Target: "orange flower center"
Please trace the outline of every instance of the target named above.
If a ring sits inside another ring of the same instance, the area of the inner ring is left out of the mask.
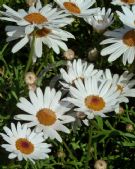
[[[37,38],[40,37],[38,38],[44,37],[51,33],[51,30],[46,28],[42,28],[44,29],[40,29],[36,31],[36,36]]]
[[[34,145],[26,139],[25,138],[21,138],[16,141],[16,146],[17,150],[18,150],[22,153],[28,155],[32,153],[33,153],[34,149]]]
[[[135,3],[135,0],[122,0],[120,1],[128,4],[130,4]]]
[[[46,17],[45,17],[39,13],[38,13],[34,12],[36,13],[31,13],[25,16],[24,19],[30,23],[33,24],[33,23],[36,24],[41,24],[48,21]]]
[[[75,4],[71,2],[64,2],[64,4],[63,4],[66,9],[72,13],[78,14],[82,13],[81,12],[78,6]]]
[[[127,32],[126,32],[124,36],[123,37],[123,41],[126,45],[130,47],[135,46],[135,30],[131,30]]]
[[[117,86],[117,91],[120,91],[122,94],[124,87],[125,86],[118,85]]]
[[[47,126],[53,125],[56,121],[57,120],[55,112],[52,111],[52,110],[45,108],[43,109],[42,109],[37,113],[36,118],[37,116],[39,123],[40,121],[40,124]]]
[[[102,97],[91,95],[85,98],[85,105],[90,109],[94,111],[99,111],[103,110],[103,109],[105,106],[105,102]]]

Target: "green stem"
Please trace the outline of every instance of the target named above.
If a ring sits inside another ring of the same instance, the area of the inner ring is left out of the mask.
[[[46,49],[45,48],[44,53],[46,53],[46,56],[44,57],[45,59],[41,64],[36,72],[37,77],[38,75],[44,66],[47,66],[48,62],[48,50]]]
[[[77,161],[77,159],[73,154],[66,143],[63,141],[63,144],[70,155],[70,156],[73,160]]]
[[[51,63],[55,63],[54,55],[53,54],[53,50],[52,52],[51,50],[50,55],[49,57],[51,58],[49,58]]]
[[[26,169],[28,169],[29,163],[29,159],[26,163],[25,168]]]
[[[106,7],[105,6],[104,0],[102,0],[102,7]]]
[[[25,71],[25,75],[26,74],[30,67],[32,63],[32,58],[34,54],[34,47],[35,39],[35,35],[33,35],[32,41],[31,48],[28,61],[27,64]]]
[[[92,137],[92,127],[91,125],[88,132],[89,134],[89,136],[87,150],[87,156],[85,165],[85,169],[88,169],[89,167],[89,162],[90,156],[91,152],[90,154],[91,149]]]

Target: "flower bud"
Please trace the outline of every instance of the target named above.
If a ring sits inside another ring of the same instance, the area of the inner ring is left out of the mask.
[[[29,84],[28,87],[29,90],[35,91],[37,87],[35,83],[33,84]]]
[[[82,112],[77,112],[76,115],[77,118],[82,120],[85,119],[86,116],[87,115]]]
[[[34,6],[36,2],[36,0],[26,0],[27,5],[30,6]]]
[[[121,115],[125,112],[124,108],[121,106],[119,106],[116,110],[116,114]]]
[[[66,157],[66,153],[65,155],[64,151],[60,150],[62,151],[58,151],[57,156],[60,158],[65,158]]]
[[[34,82],[36,82],[37,78],[34,72],[27,72],[25,76],[25,81],[27,85],[31,85],[36,83]]]
[[[88,57],[89,61],[93,61],[92,62],[97,60],[98,56],[98,52],[96,48],[92,48],[94,49],[90,49],[88,53]]]
[[[68,60],[73,60],[75,57],[75,52],[71,49],[69,49],[63,53],[64,58]]]
[[[95,163],[94,168],[97,169],[107,169],[107,165],[106,161],[102,160],[97,160]]]
[[[134,128],[132,124],[127,124],[126,127],[126,131],[129,132],[133,132],[134,130]]]

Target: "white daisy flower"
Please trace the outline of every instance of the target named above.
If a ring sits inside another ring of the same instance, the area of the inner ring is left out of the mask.
[[[8,26],[6,27],[7,35],[9,36],[7,39],[8,42],[20,38],[22,39],[12,48],[12,52],[15,53],[21,49],[23,47],[30,41],[30,45],[32,42],[33,36],[35,36],[34,49],[34,54],[33,58],[34,60],[38,57],[39,59],[42,55],[42,45],[44,44],[48,46],[50,48],[52,48],[55,53],[59,54],[60,52],[60,48],[61,48],[65,51],[69,50],[68,49],[66,45],[63,41],[67,41],[69,37],[70,38],[74,38],[74,36],[70,33],[61,29],[57,28],[52,28],[48,27],[40,29],[39,29],[33,33],[29,34],[26,34],[24,29],[25,29],[24,27],[12,26]]]
[[[4,4],[3,6],[6,10],[6,12],[3,12],[1,11],[2,14],[6,16],[2,17],[0,17],[1,20],[4,20],[14,22],[18,25],[20,26],[24,26],[25,28],[26,33],[30,33],[33,32],[34,28],[42,29],[45,26],[52,25],[50,26],[57,27],[62,27],[68,24],[72,24],[70,23],[73,22],[73,18],[67,18],[68,14],[65,14],[64,10],[61,10],[61,11],[56,8],[51,8],[53,7],[49,4],[43,7],[42,6],[40,2],[40,0],[38,0],[35,7],[33,6],[29,7],[29,9],[27,13],[24,9],[19,9],[17,12],[6,5]]]
[[[110,55],[108,59],[109,62],[112,62],[119,58],[122,54],[123,58],[123,64],[126,65],[127,61],[129,64],[133,63],[135,56],[135,30],[132,29],[128,27],[124,27],[124,28],[117,29],[113,31],[106,31],[104,35],[109,37],[108,39],[104,40],[100,43],[101,45],[110,44],[112,44],[108,46],[103,49],[102,48],[101,54],[102,56],[109,55]]]
[[[92,16],[86,17],[85,20],[88,24],[92,25],[93,28],[98,32],[104,32],[106,28],[107,28],[112,24],[114,20],[113,15],[114,15],[111,10],[110,7],[106,12],[105,8],[100,8],[100,11],[96,14]]]
[[[122,6],[123,5],[134,5],[135,4],[135,0],[112,0],[112,2],[110,2],[114,5],[118,5]]]
[[[134,4],[130,10],[130,8],[126,6],[122,6],[123,13],[119,11],[117,11],[117,13],[119,17],[119,18],[123,23],[123,24],[128,26],[134,29],[135,29],[135,22],[134,24],[135,20],[135,6]]]
[[[123,102],[127,102],[129,101],[127,97],[135,97],[135,88],[133,88],[135,85],[135,80],[131,79],[135,76],[134,75],[133,73],[128,73],[130,72],[126,71],[121,75],[115,74],[113,75],[109,69],[106,69],[104,74],[103,75],[103,79],[108,80],[110,80],[113,85],[116,85],[117,89],[115,89],[120,91],[120,95],[119,98],[120,96],[122,100],[123,98]]]
[[[61,83],[65,88],[69,88],[72,85],[74,85],[74,81],[77,79],[83,79],[88,78],[92,76],[96,76],[94,77],[99,78],[102,74],[102,70],[98,70],[94,69],[94,65],[93,64],[89,64],[85,61],[83,61],[80,59],[76,60],[72,61],[74,62],[68,61],[67,64],[67,71],[66,71],[62,68],[61,70],[60,68],[61,75],[63,79],[66,82],[61,82]]]
[[[106,80],[99,81],[98,79],[94,78],[88,78],[90,79],[85,79],[84,82],[80,79],[79,79],[75,81],[75,86],[77,87],[72,87],[71,85],[70,89],[71,97],[64,98],[66,99],[64,100],[68,101],[76,106],[78,108],[75,108],[76,111],[80,111],[86,114],[88,119],[93,119],[95,115],[96,116],[106,117],[105,114],[114,110],[115,110],[118,100],[120,103],[120,99],[119,101],[118,98],[120,94],[120,92],[116,90],[116,86],[113,86],[111,82],[109,81],[104,81]]]
[[[42,132],[38,133],[36,133],[28,128],[27,125],[22,125],[18,122],[16,128],[15,124],[11,123],[11,129],[7,127],[4,127],[4,130],[6,134],[2,133],[0,133],[0,134],[7,143],[8,144],[4,144],[0,145],[7,151],[11,153],[9,154],[8,158],[11,159],[18,158],[19,161],[24,160],[22,159],[33,161],[31,162],[35,163],[34,160],[49,158],[48,153],[51,152],[50,147],[52,145],[42,142],[44,141],[43,134]]]
[[[61,8],[65,10],[66,13],[69,13],[78,17],[84,17],[89,16],[95,14],[98,10],[98,8],[89,8],[97,1],[93,0],[54,0]]]
[[[44,135],[45,139],[46,138],[50,137],[52,139],[56,138],[60,143],[62,141],[61,137],[58,133],[57,131],[61,131],[66,133],[70,133],[70,131],[66,126],[65,128],[64,124],[69,123],[75,120],[74,118],[68,115],[65,115],[66,112],[70,110],[70,108],[67,108],[65,104],[60,104],[60,99],[62,94],[60,91],[56,92],[55,89],[50,89],[50,87],[46,87],[44,95],[42,92],[40,88],[37,88],[35,93],[32,91],[29,92],[30,102],[26,99],[22,97],[17,105],[17,107],[18,107],[28,113],[29,114],[20,114],[15,116],[15,119],[28,121],[30,122],[26,124],[30,127],[36,126],[35,127],[36,132],[40,132],[43,131]]]

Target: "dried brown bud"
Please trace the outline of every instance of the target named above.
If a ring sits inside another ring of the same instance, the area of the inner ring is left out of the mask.
[[[126,127],[126,131],[129,132],[133,132],[134,130],[134,128],[132,124],[127,124]]]
[[[92,48],[94,49],[90,49],[88,53],[88,57],[89,61],[96,61],[98,57],[98,53],[99,54],[96,48]]]
[[[25,81],[27,85],[31,85],[36,83],[34,82],[36,82],[37,78],[34,72],[27,72],[25,76]]]
[[[107,169],[107,165],[106,161],[102,160],[97,160],[95,163],[94,168],[97,169]]]
[[[75,52],[71,49],[69,49],[63,53],[64,58],[68,60],[73,60],[75,57]]]

